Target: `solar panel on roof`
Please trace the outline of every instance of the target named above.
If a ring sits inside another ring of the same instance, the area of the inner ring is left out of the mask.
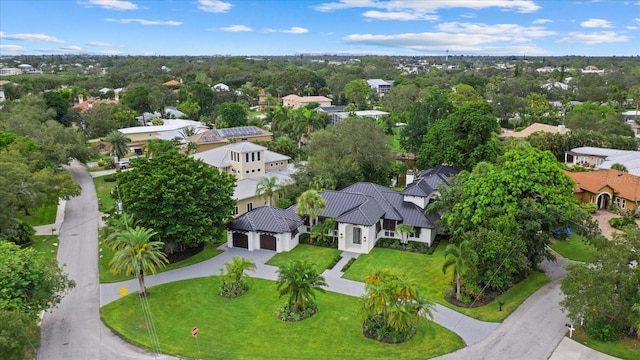
[[[227,137],[245,136],[254,135],[259,135],[263,132],[258,128],[254,126],[248,126],[246,127],[241,127],[229,128],[219,129],[218,131],[222,136]]]

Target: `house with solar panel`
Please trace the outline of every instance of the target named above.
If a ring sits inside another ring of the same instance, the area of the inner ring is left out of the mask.
[[[440,166],[419,173],[417,178],[408,178],[411,182],[401,191],[368,182],[359,182],[338,190],[326,190],[320,194],[325,201],[326,207],[318,216],[318,222],[331,217],[337,223],[333,235],[337,240],[339,250],[361,253],[369,253],[380,238],[402,239],[395,228],[401,223],[414,227],[415,233],[408,236],[408,240],[432,245],[437,234],[442,232],[438,224],[439,214],[425,215],[425,208],[438,197],[440,186],[449,186],[451,177],[459,172],[448,166]],[[308,217],[302,218],[296,214],[294,205],[286,209],[277,209],[265,206],[239,216],[236,220],[227,225],[228,233],[227,246],[245,248],[249,250],[264,249],[280,252],[292,250],[299,242],[299,234],[310,232]]]
[[[265,147],[248,141],[244,141],[229,144],[191,155],[194,159],[199,159],[223,172],[235,175],[237,179],[233,197],[237,202],[234,212],[235,216],[242,215],[258,207],[267,205],[268,200],[255,195],[260,179],[264,177],[275,177],[278,185],[286,185],[294,182],[292,175],[296,170],[289,157],[269,150]]]
[[[218,129],[211,129],[197,133],[187,138],[187,142],[195,142],[198,146],[196,152],[200,152],[224,146],[230,143],[247,141],[251,142],[262,141],[272,141],[272,133],[256,126],[244,126],[242,127],[238,127]]]

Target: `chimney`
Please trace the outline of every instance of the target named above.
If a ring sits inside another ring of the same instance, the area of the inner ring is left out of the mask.
[[[406,176],[405,187],[412,183],[414,180],[414,174],[413,170],[409,169],[408,171],[407,169]]]

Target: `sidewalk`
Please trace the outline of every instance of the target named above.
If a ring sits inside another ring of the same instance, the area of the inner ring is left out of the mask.
[[[58,234],[61,227],[64,221],[65,212],[66,204],[66,200],[60,200],[58,206],[56,215],[56,219],[54,224],[40,225],[42,226],[35,226],[34,229],[36,231],[36,235],[53,235]]]
[[[565,336],[549,359],[550,360],[614,360],[618,358],[607,355],[596,351]]]

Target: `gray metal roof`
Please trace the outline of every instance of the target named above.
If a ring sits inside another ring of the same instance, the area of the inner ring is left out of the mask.
[[[240,216],[234,221],[227,225],[227,229],[234,230],[250,231],[276,233],[285,233],[293,231],[303,224],[302,219],[295,212],[294,208],[282,209],[266,206],[256,208],[251,211]]]
[[[424,170],[419,174],[417,179],[406,187],[402,194],[404,195],[425,197],[429,196],[432,192],[437,191],[441,183],[443,183],[448,186],[449,184],[450,177],[460,172],[459,171],[450,166],[442,165],[437,167]]]

